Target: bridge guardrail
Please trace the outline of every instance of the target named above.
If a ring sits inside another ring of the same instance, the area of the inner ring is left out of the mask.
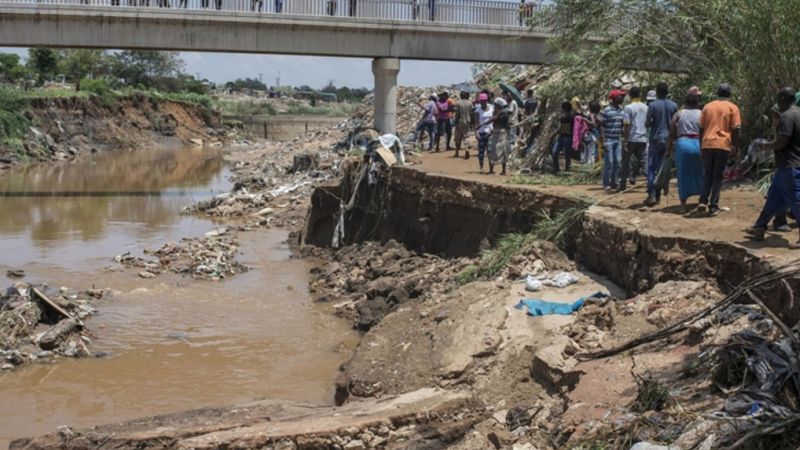
[[[508,2],[492,0],[0,0],[0,4],[63,5],[156,10],[164,8],[195,10],[242,12],[258,14],[364,18],[398,21],[446,23],[451,24],[508,27],[541,31],[547,31],[541,13],[547,7],[528,2]]]

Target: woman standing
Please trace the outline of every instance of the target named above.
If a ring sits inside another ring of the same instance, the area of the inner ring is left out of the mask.
[[[442,136],[445,136],[445,140],[446,150],[451,150],[450,146],[452,130],[450,119],[451,111],[451,104],[449,101],[449,95],[446,91],[440,94],[436,104],[436,121],[437,125],[436,134],[436,152],[440,152],[440,143]]]
[[[689,93],[684,101],[684,105],[674,116],[671,123],[670,140],[667,153],[674,156],[677,174],[679,198],[681,205],[681,212],[687,212],[686,202],[689,197],[701,194],[703,175],[703,166],[700,149],[700,121],[701,113],[699,96],[694,93]]]
[[[489,140],[493,130],[493,120],[494,110],[492,106],[488,104],[489,96],[482,92],[478,97],[478,105],[475,110],[476,118],[476,122],[478,125],[477,135],[478,145],[478,159],[480,172],[483,173],[484,163],[484,158],[489,145]]]

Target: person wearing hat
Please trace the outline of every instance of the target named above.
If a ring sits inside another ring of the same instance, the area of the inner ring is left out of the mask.
[[[435,103],[437,99],[436,95],[431,95],[425,105],[419,105],[423,110],[422,116],[415,130],[414,137],[414,143],[417,143],[423,131],[427,132],[429,141],[428,150],[432,152],[435,138],[436,120],[435,115],[436,107]]]
[[[512,134],[511,130],[512,122],[511,116],[513,108],[509,108],[509,102],[501,96],[495,98],[493,103],[494,109],[492,119],[493,129],[489,145],[489,174],[494,174],[494,168],[496,164],[501,164],[501,171],[500,175],[506,175],[506,166],[511,144]],[[514,109],[514,113],[518,110]]]
[[[489,140],[493,130],[493,121],[494,109],[488,102],[489,96],[485,93],[480,93],[477,98],[478,104],[475,109],[475,121],[477,124],[478,158],[480,174],[484,172],[484,157],[489,145]]]
[[[759,216],[754,225],[745,231],[748,236],[755,240],[763,240],[769,221],[779,212],[784,211],[788,205],[796,220],[800,220],[800,108],[795,103],[795,90],[790,87],[784,87],[777,93],[777,103],[781,112],[775,140],[762,144],[763,148],[774,151],[776,167],[768,193],[766,202]],[[800,238],[797,242],[788,244],[791,249],[800,249]]]
[[[657,100],[657,95],[655,90],[649,90],[647,93],[646,98],[645,100],[647,105],[648,105]]]
[[[669,91],[667,83],[662,81],[657,84],[656,89],[657,100],[649,104],[646,123],[650,131],[649,144],[647,158],[647,186],[648,196],[645,201],[645,205],[652,206],[659,203],[661,191],[656,185],[656,179],[662,165],[667,149],[667,143],[669,139],[672,119],[678,108],[676,103],[667,98]]]
[[[717,99],[706,105],[701,113],[701,156],[704,168],[704,180],[697,212],[704,213],[708,211],[711,216],[717,215],[720,211],[719,203],[721,186],[725,168],[730,157],[736,153],[739,145],[741,118],[739,107],[731,101],[731,86],[726,83],[721,83],[717,90]]]
[[[618,188],[617,182],[619,169],[621,158],[624,121],[624,111],[621,106],[625,96],[624,92],[620,91],[616,91],[611,97],[611,104],[606,107],[600,114],[599,118],[601,135],[604,143],[603,166],[603,186],[606,191]]]

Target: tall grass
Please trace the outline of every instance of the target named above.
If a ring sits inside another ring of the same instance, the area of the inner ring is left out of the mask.
[[[552,215],[545,211],[540,212],[538,219],[529,233],[513,233],[504,235],[499,238],[495,247],[482,252],[481,257],[477,264],[466,266],[457,276],[457,282],[462,285],[481,279],[490,279],[496,277],[507,265],[514,256],[527,253],[536,241],[549,241],[554,243],[563,250],[566,248],[566,237],[572,227],[580,223],[587,206],[577,206],[564,210]]]
[[[29,122],[22,113],[25,105],[25,100],[18,90],[8,87],[0,86],[0,139],[3,143],[22,138],[30,125]]]

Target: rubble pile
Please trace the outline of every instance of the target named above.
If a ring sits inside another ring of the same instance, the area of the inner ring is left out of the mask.
[[[458,95],[454,87],[440,86],[424,88],[405,86],[399,86],[397,92],[397,135],[404,139],[414,131],[423,111],[422,107],[431,95],[437,95],[442,92]],[[347,128],[357,128],[361,126],[372,126],[374,118],[374,97],[371,93],[364,100],[349,119],[343,125]]]
[[[328,263],[312,271],[311,291],[317,302],[335,302],[334,307],[337,314],[353,320],[355,328],[365,332],[379,322],[384,316],[410,300],[422,301],[439,296],[457,287],[456,276],[469,261],[468,259],[446,259],[427,254],[416,254],[393,240],[384,244],[369,242],[348,246],[334,252],[328,249],[304,248],[306,255],[326,259]]]
[[[166,272],[188,275],[196,279],[206,279],[215,281],[247,271],[247,267],[235,259],[239,252],[239,244],[235,237],[230,235],[228,227],[207,232],[203,238],[184,238],[178,243],[167,243],[155,250],[144,250],[144,257],[133,256],[129,251],[113,258],[116,262],[130,268],[143,269],[137,274],[142,278],[152,278]]]
[[[31,362],[48,360],[59,355],[71,357],[92,356],[86,345],[91,342],[82,321],[95,313],[95,309],[90,305],[90,300],[102,298],[104,291],[93,289],[76,293],[64,287],[57,292],[51,292],[43,285],[33,285],[23,282],[18,282],[0,293],[0,369],[6,370]]]
[[[289,143],[268,142],[251,145],[230,157],[234,174],[234,186],[231,191],[191,205],[182,210],[184,214],[199,213],[217,217],[246,219],[243,228],[278,227],[296,229],[300,227],[307,212],[308,201],[315,186],[340,174],[339,167],[345,154],[332,148],[340,139],[340,133],[335,130],[328,130],[308,134]]]

